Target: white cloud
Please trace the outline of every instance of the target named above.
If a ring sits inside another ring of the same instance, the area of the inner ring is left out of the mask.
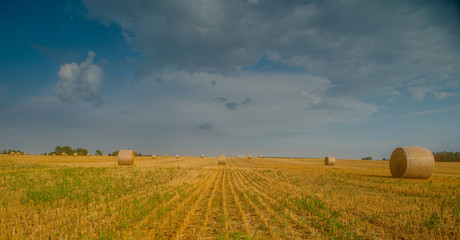
[[[100,66],[93,64],[94,58],[96,55],[93,51],[89,51],[86,61],[79,64],[73,63],[61,65],[58,74],[60,79],[55,86],[54,90],[56,95],[64,102],[72,103],[76,103],[81,100],[93,103],[94,106],[100,106],[103,101],[102,97],[99,91],[99,87],[103,85],[104,73]]]

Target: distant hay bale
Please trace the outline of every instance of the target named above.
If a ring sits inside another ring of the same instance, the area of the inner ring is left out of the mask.
[[[11,152],[10,155],[15,155],[17,153],[15,152]]]
[[[206,156],[204,155],[199,156],[202,158],[203,158]]]
[[[164,157],[169,157],[169,155],[168,154],[164,154]]]
[[[225,165],[226,163],[226,156],[224,155],[218,156],[218,160],[217,158],[218,162],[218,165]]]
[[[335,157],[330,156],[326,156],[324,160],[324,165],[333,166],[335,165],[336,161]]]
[[[21,152],[16,152],[16,155],[21,155]]]
[[[90,153],[87,153],[87,156],[90,156]]]
[[[61,153],[62,156],[66,156],[67,154],[64,152]]]
[[[175,158],[178,159],[180,158],[180,155],[175,155]]]
[[[190,155],[186,155],[186,157],[190,157]]]
[[[262,155],[260,154],[259,153],[258,158],[262,158]]]
[[[134,165],[135,152],[132,150],[119,150],[118,155],[118,165]]]
[[[72,155],[76,156],[79,154],[75,153]]]
[[[56,156],[56,153],[53,153],[52,156]]]
[[[153,154],[155,155],[152,155],[153,160],[154,159],[157,159],[157,155]]]
[[[252,159],[252,155],[250,153],[248,156],[247,154],[247,159]]]
[[[435,164],[433,153],[429,149],[418,147],[398,147],[392,152],[390,160],[390,171],[393,177],[398,178],[409,178],[428,179],[432,174],[434,170]]]

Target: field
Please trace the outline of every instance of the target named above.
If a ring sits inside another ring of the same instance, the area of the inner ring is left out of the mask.
[[[336,166],[324,166],[322,159],[251,158],[227,158],[227,165],[217,165],[217,158],[165,158],[137,157],[134,166],[117,166],[117,157],[33,156],[18,156],[0,155],[0,239],[338,239],[460,239],[460,163],[436,163],[435,173],[427,180],[391,178],[387,161],[337,160]]]

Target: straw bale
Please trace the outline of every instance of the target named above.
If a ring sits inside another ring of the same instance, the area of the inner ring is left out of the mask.
[[[247,154],[247,159],[252,159],[252,155],[250,153],[248,156]]]
[[[180,155],[175,155],[175,158],[178,159],[180,158]]]
[[[169,157],[169,155],[168,154],[164,154],[164,157]]]
[[[153,154],[155,155],[152,155],[153,160],[154,159],[157,159],[157,155]]]
[[[204,155],[199,156],[202,158],[203,158],[206,156]]]
[[[262,158],[262,155],[260,154],[259,153],[258,158]]]
[[[66,156],[67,154],[64,152],[61,153],[62,156]]]
[[[119,150],[118,155],[118,165],[134,165],[135,153],[133,150]]]
[[[72,155],[76,156],[79,154],[75,153]]]
[[[324,160],[324,165],[333,166],[336,164],[336,160],[335,157],[330,156],[326,156]]]
[[[433,153],[429,149],[418,147],[398,147],[392,152],[390,160],[390,171],[393,177],[398,178],[409,178],[428,179],[432,174],[434,170],[435,164]]]
[[[218,160],[217,158],[218,162],[218,165],[225,165],[226,163],[226,156],[224,155],[218,156]]]

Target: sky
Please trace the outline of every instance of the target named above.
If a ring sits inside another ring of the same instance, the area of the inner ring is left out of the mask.
[[[401,146],[425,147],[433,151],[460,151],[460,2],[452,0],[429,1],[307,0],[132,0],[30,1],[0,1],[0,134],[0,149],[18,149],[34,154],[52,152],[57,145],[87,148],[92,154],[98,149],[107,154],[124,148],[145,154],[218,155],[248,154],[269,156],[359,158],[370,156],[375,159],[389,158],[394,148]]]

